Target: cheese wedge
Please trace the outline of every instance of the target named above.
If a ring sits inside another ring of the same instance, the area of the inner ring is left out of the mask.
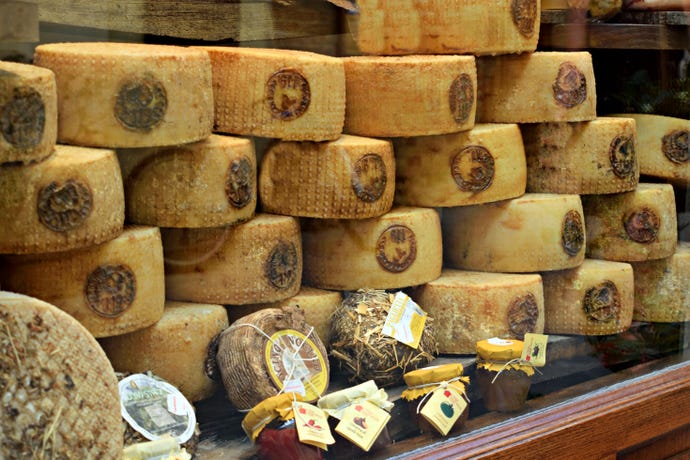
[[[109,42],[101,43],[55,43],[39,45],[35,50],[34,61],[36,65],[48,68],[55,73],[58,91],[58,141],[67,144],[102,147],[145,147],[180,144],[200,140],[211,134],[213,118],[213,91],[211,83],[211,68],[208,54],[201,50],[175,46]]]

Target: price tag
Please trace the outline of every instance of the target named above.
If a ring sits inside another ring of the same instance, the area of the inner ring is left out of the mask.
[[[449,386],[446,388],[439,388],[435,390],[426,402],[420,413],[432,425],[443,435],[447,435],[455,423],[466,408],[468,404],[460,392],[453,387]]]
[[[293,402],[293,410],[298,437],[300,442],[318,447],[327,451],[327,446],[336,442],[332,435],[328,423],[326,413],[317,407],[303,402]]]
[[[415,349],[418,348],[427,318],[427,314],[408,296],[401,292],[397,292],[394,298],[382,330],[382,334],[389,336]]]
[[[545,365],[546,361],[546,348],[548,340],[548,335],[528,333],[526,333],[524,337],[524,343],[521,356],[521,360],[529,362],[532,366],[541,367]]]
[[[372,445],[386,425],[391,417],[389,413],[375,405],[367,401],[353,404],[346,409],[340,422],[336,427],[335,431],[362,449],[368,452]]]

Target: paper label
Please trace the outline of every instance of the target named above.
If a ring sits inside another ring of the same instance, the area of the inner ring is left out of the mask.
[[[397,292],[394,298],[382,330],[382,334],[389,336],[417,350],[422,336],[427,315],[410,297],[401,292]]]
[[[419,413],[443,435],[446,436],[460,416],[467,407],[467,402],[460,392],[452,386],[435,389]]]
[[[521,357],[521,360],[529,362],[532,366],[541,367],[545,365],[546,361],[546,348],[548,340],[548,335],[528,333],[526,333],[524,337],[524,344]]]
[[[335,440],[332,435],[328,423],[326,413],[317,407],[303,402],[293,402],[293,411],[295,420],[295,424],[300,442],[318,447],[327,451],[327,445],[334,444]]]
[[[369,450],[388,422],[391,417],[389,413],[370,402],[365,401],[351,405],[345,411],[341,420],[334,430],[365,451]]]

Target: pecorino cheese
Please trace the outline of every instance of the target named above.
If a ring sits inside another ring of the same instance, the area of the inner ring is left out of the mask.
[[[466,271],[444,269],[440,277],[413,290],[411,296],[434,320],[434,333],[440,353],[465,354],[475,354],[476,342],[493,337],[523,339],[525,333],[542,333],[544,326],[544,297],[540,274],[512,274]]]
[[[517,197],[525,193],[526,181],[525,153],[519,127],[514,124],[478,124],[468,131],[443,135],[393,139],[396,159],[396,183],[395,200],[397,204],[430,207],[462,206],[502,200]]]
[[[631,264],[591,259],[586,259],[580,266],[572,269],[542,273],[542,279],[544,291],[545,319],[544,333],[551,334],[608,335],[623,332],[631,326],[634,304],[634,285],[633,270]]]
[[[344,131],[351,134],[378,137],[407,137],[451,133],[469,129],[474,126],[476,106],[477,82],[475,60],[474,56],[436,56],[429,55],[396,57],[376,56],[358,56],[342,58],[345,66],[347,100]]]
[[[150,325],[159,320],[162,314],[165,299],[163,255],[160,233],[158,227],[128,227],[120,236],[101,244],[62,253],[52,253],[6,257],[0,263],[0,278],[5,289],[37,297],[54,305],[70,314],[96,337],[104,337],[127,333]]]
[[[35,66],[11,62],[0,61],[0,164],[13,162],[28,163],[42,160],[52,153],[56,142],[57,132],[57,100],[55,76],[50,70]]]
[[[358,219],[378,216],[390,210],[395,190],[395,161],[390,141],[347,135],[342,135],[338,140],[319,143],[282,141],[272,146],[263,156],[259,183],[262,211],[304,217]]]
[[[304,267],[304,284],[324,289],[355,290],[364,287],[376,289],[390,289],[422,284],[437,278],[441,272],[442,257],[441,234],[439,216],[435,210],[426,208],[398,207],[379,217],[361,220],[325,220],[309,219],[303,221]]]
[[[50,69],[55,73],[58,91],[58,141],[67,144],[102,147],[145,147],[180,144],[197,141],[211,134],[213,118],[213,95],[210,61],[207,52],[197,49],[174,46],[131,43],[97,42],[83,43],[56,43],[39,45],[35,50],[34,63]]]
[[[634,119],[626,118],[600,117],[592,121],[568,123],[551,123],[525,124],[521,126],[527,160],[527,190],[531,192],[583,194],[604,194],[631,191],[636,188],[639,178],[638,152]]]
[[[161,229],[165,256],[166,292],[168,299],[194,302],[238,305],[278,301],[293,296],[299,291],[302,273],[302,248],[299,223],[296,218],[269,214],[258,214],[253,219],[237,226],[193,229],[181,229],[165,228]]]
[[[212,227],[234,224],[252,218],[256,205],[256,157],[251,139],[212,135],[206,139],[195,143],[159,148],[118,150],[118,155],[123,177],[126,202],[127,222],[165,227],[183,227],[187,228]]]
[[[571,268],[581,264],[585,256],[585,224],[580,196],[570,194],[545,194],[527,193],[521,197],[489,204],[449,208],[444,210],[443,225],[444,256],[448,267],[470,270],[494,272],[531,272]]]
[[[4,412],[0,418],[0,459],[50,458],[85,458],[113,459],[122,457],[123,435],[117,377],[104,352],[88,331],[73,318],[52,305],[37,299],[9,292],[0,292],[0,398]]]
[[[320,141],[337,139],[342,131],[345,112],[345,77],[342,62],[337,58],[304,51],[233,47],[202,47],[210,54],[213,71],[213,84],[215,103],[215,130],[226,133],[278,138],[289,140],[303,140]]]
[[[25,165],[5,165],[0,168],[0,215],[7,217],[0,227],[0,253],[22,254],[64,251],[100,243],[116,237],[122,232],[124,219],[124,195],[121,175],[115,152],[110,150],[57,145],[54,154],[42,162]]]
[[[527,123],[555,121],[583,121],[596,119],[596,102],[595,81],[591,56],[588,52],[537,52],[525,54],[477,58],[477,77],[478,83],[477,122]]]

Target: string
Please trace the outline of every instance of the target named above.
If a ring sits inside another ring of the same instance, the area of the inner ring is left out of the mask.
[[[502,372],[508,369],[508,367],[514,364],[529,366],[541,374],[541,371],[530,362],[519,358],[516,358],[504,363],[501,369],[497,373],[492,380],[490,384],[493,384]],[[496,364],[500,364],[500,362],[492,362]],[[485,362],[490,362],[488,361],[482,361]]]

